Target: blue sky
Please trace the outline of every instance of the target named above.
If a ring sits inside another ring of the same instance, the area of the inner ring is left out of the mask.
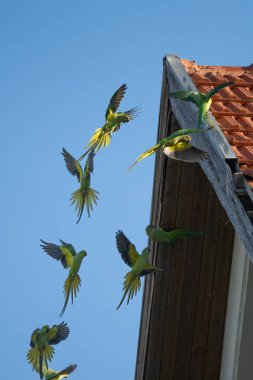
[[[121,228],[140,251],[147,245],[145,228],[149,221],[153,180],[154,158],[146,159],[128,174],[127,170],[139,154],[156,142],[162,71],[162,58],[167,53],[174,53],[183,58],[195,59],[197,63],[215,65],[250,65],[253,60],[248,44],[252,39],[252,1],[237,2],[213,1],[209,5],[199,1],[162,1],[94,2],[57,0],[29,1],[1,0],[0,5],[0,28],[1,50],[0,127],[2,174],[1,189],[2,231],[1,318],[2,333],[1,376],[7,379],[15,378],[16,374],[10,374],[10,369],[15,368],[20,379],[30,380],[38,378],[26,361],[25,356],[29,346],[31,332],[42,325],[60,323],[59,314],[63,304],[63,286],[67,273],[59,264],[44,253],[39,246],[39,238],[56,244],[59,238],[72,243],[77,250],[85,249],[88,253],[80,270],[82,286],[73,306],[68,307],[63,318],[69,325],[71,330],[69,338],[57,346],[52,365],[53,369],[61,369],[70,363],[78,363],[78,368],[70,378],[96,380],[101,379],[133,380],[141,306],[141,292],[127,307],[125,303],[116,311],[117,306],[121,298],[123,278],[128,269],[119,256],[115,244],[115,231]],[[125,110],[141,103],[142,109],[140,116],[113,136],[111,145],[96,156],[92,186],[100,192],[100,199],[89,220],[85,214],[77,226],[75,212],[69,201],[70,194],[77,189],[76,182],[67,171],[60,153],[63,146],[75,156],[80,156],[94,129],[103,125],[105,109],[113,92],[125,81],[129,87],[120,109]]]

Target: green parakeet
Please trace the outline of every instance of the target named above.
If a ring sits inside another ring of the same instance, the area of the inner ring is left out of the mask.
[[[43,364],[48,368],[48,361],[52,361],[51,360],[54,354],[54,348],[51,346],[59,343],[67,338],[69,334],[69,328],[66,323],[62,322],[62,323],[58,325],[54,325],[50,328],[48,325],[44,325],[41,329],[38,328],[32,332],[30,344],[31,348],[28,352],[26,356],[29,363],[33,364],[33,370],[36,366],[40,375],[40,379],[44,378],[43,377]]]
[[[167,137],[159,141],[157,144],[140,155],[134,163],[129,169],[130,170],[139,162],[143,159],[153,154],[158,150],[163,149],[163,152],[170,158],[187,162],[198,162],[207,158],[208,157],[208,153],[200,149],[190,145],[191,139],[190,134],[199,132],[203,132],[205,130],[193,129],[182,129],[177,131],[176,131]]]
[[[71,300],[73,305],[73,300],[77,295],[78,292],[81,285],[81,279],[78,272],[82,263],[83,258],[88,254],[83,250],[77,253],[72,245],[61,240],[60,241],[62,245],[57,245],[50,243],[41,240],[42,244],[41,245],[42,249],[50,256],[55,259],[61,262],[61,263],[65,269],[69,268],[69,273],[64,285],[64,294],[65,300],[64,305],[60,314],[61,318],[68,304],[69,296],[71,296]]]
[[[111,138],[113,133],[119,130],[122,123],[126,123],[134,119],[138,115],[140,110],[138,106],[128,110],[124,112],[117,112],[119,105],[125,94],[127,87],[126,83],[118,88],[118,89],[113,95],[110,100],[110,102],[106,110],[105,117],[105,123],[102,128],[97,128],[88,143],[88,148],[84,154],[78,159],[78,161],[82,160],[93,148],[96,153],[100,148],[106,148],[110,143]]]
[[[76,369],[77,365],[75,364],[70,365],[62,370],[60,371],[56,371],[50,368],[47,368],[45,364],[43,364],[42,367],[42,373],[45,380],[59,380],[67,378],[69,374],[70,374]],[[39,369],[37,365],[35,365],[35,369],[39,374]]]
[[[212,101],[211,97],[225,87],[226,87],[234,83],[235,82],[229,82],[223,83],[216,87],[215,87],[207,93],[203,93],[199,92],[183,90],[169,93],[169,96],[178,99],[186,101],[190,101],[194,103],[198,108],[198,127],[199,129],[206,116],[206,115],[211,105]]]
[[[83,211],[85,205],[86,205],[87,212],[90,218],[90,213],[93,209],[93,203],[97,205],[98,196],[99,192],[95,190],[90,187],[91,175],[94,169],[94,159],[93,161],[95,155],[92,149],[89,154],[83,171],[81,166],[77,160],[64,148],[63,149],[62,154],[64,158],[68,171],[74,176],[76,176],[80,184],[80,188],[72,193],[70,200],[72,203],[70,204],[75,204],[75,208],[77,212],[78,218],[77,223],[80,221]]]
[[[194,237],[203,235],[203,233],[185,229],[177,229],[169,231],[164,231],[164,230],[160,228],[156,228],[149,224],[146,228],[146,232],[150,240],[151,240],[158,243],[169,243],[174,244],[176,240],[180,239],[184,239],[190,237]]]
[[[139,290],[141,286],[141,282],[140,277],[154,272],[157,270],[163,270],[158,268],[148,263],[149,253],[150,253],[149,248],[145,248],[140,255],[137,251],[135,247],[129,240],[121,230],[116,231],[116,242],[117,248],[123,260],[127,265],[131,267],[131,271],[126,274],[124,278],[123,289],[124,293],[121,301],[117,308],[118,310],[125,298],[128,293],[127,305],[133,297]]]

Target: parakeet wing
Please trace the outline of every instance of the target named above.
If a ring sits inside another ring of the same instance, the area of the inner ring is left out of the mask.
[[[192,163],[201,161],[207,159],[209,156],[208,152],[202,150],[193,146],[191,146],[187,149],[181,150],[170,150],[170,148],[169,147],[165,147],[163,151],[169,158],[186,162],[190,162]]]
[[[72,244],[64,242],[63,240],[59,239],[62,245],[63,246],[69,249],[72,255],[75,256],[76,254],[76,252]]]
[[[41,239],[42,244],[41,245],[42,248],[48,255],[57,260],[60,260],[64,268],[67,268],[71,266],[73,261],[73,255],[70,249],[65,246],[59,246],[52,243],[48,243],[44,241]]]
[[[45,378],[45,380],[57,380],[61,378],[66,375],[67,376],[75,370],[77,366],[76,364],[73,364],[60,371],[53,374],[48,374]]]
[[[124,114],[128,116],[129,120],[128,121],[132,120],[138,116],[140,111],[140,107],[138,106],[137,106],[133,108],[128,110],[129,111],[125,111]]]
[[[83,172],[81,166],[77,160],[64,148],[61,154],[62,154],[64,158],[66,166],[68,170],[72,175],[77,177],[79,182],[83,174]]]
[[[169,96],[174,98],[186,101],[190,101],[192,102],[198,107],[200,103],[200,97],[199,92],[183,90],[182,91],[178,91],[169,93]]]
[[[118,310],[119,308],[123,302],[127,294],[128,294],[127,305],[131,299],[132,299],[134,295],[136,295],[139,290],[141,286],[140,276],[136,275],[133,271],[131,271],[127,273],[124,278],[123,289],[124,293],[121,301],[117,308]]]
[[[110,100],[110,102],[108,106],[106,112],[105,117],[106,121],[110,112],[110,111],[114,113],[115,113],[119,106],[121,101],[123,98],[125,94],[127,87],[127,86],[128,85],[124,84],[120,86],[113,95]]]
[[[89,172],[92,173],[93,173],[94,167],[94,157],[95,155],[94,150],[91,150],[88,156],[86,165]]]
[[[67,338],[69,334],[69,329],[67,325],[67,323],[63,322],[61,324],[52,326],[49,330],[47,335],[48,341],[49,344],[53,344],[54,345],[59,343]]]
[[[136,250],[135,246],[134,246],[120,229],[116,233],[116,242],[117,248],[123,260],[128,266],[133,267],[136,262],[140,256]]]
[[[226,87],[234,83],[233,81],[231,81],[223,83],[218,86],[215,87],[207,93],[205,99],[206,97],[206,102],[214,95],[218,92],[225,87]]]
[[[37,333],[40,329],[38,328],[34,330],[31,335],[30,345],[31,347],[35,347],[36,341]]]

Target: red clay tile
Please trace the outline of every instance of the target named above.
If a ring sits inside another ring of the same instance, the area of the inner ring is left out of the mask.
[[[248,132],[252,132],[253,130],[253,119],[249,117],[242,116],[238,118],[237,117],[237,122],[240,127],[240,129],[246,132],[246,131]]]
[[[241,169],[246,176],[249,184],[253,187],[253,95],[253,64],[249,66],[245,67],[236,66],[232,67],[226,66],[204,66],[198,65],[193,61],[181,60],[196,86],[198,91],[206,93],[212,88],[227,81],[233,81],[234,84],[223,89],[212,98],[211,112],[216,119],[221,129],[238,158]]]
[[[219,117],[216,117],[216,119],[221,127],[223,131],[227,131],[231,132],[234,131],[238,131],[238,125],[234,117],[230,116],[223,116]]]
[[[253,165],[248,166],[244,165],[241,165],[241,169],[245,175],[250,176],[248,177],[253,177]]]

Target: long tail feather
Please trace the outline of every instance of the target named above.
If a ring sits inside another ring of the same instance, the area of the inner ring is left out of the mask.
[[[63,315],[66,309],[69,299],[70,295],[71,297],[71,303],[73,304],[74,297],[76,297],[78,292],[81,285],[81,279],[79,275],[77,274],[73,275],[69,275],[66,280],[64,286],[64,294],[65,300],[64,305],[60,314],[60,318]]]
[[[111,140],[111,133],[109,132],[104,131],[103,128],[97,128],[89,141],[87,149],[83,155],[76,161],[80,162],[91,150],[94,150],[95,154],[101,147],[103,149],[109,145]]]
[[[70,197],[71,204],[75,204],[75,209],[77,212],[78,218],[77,223],[79,223],[80,219],[81,219],[84,207],[86,205],[87,212],[89,217],[90,217],[90,213],[93,209],[93,204],[97,204],[98,196],[99,192],[94,189],[90,188],[86,190],[84,190],[81,188],[72,193],[71,198]]]
[[[128,293],[127,305],[131,299],[132,299],[134,295],[136,295],[139,290],[141,286],[140,276],[136,275],[134,272],[130,271],[125,275],[124,280],[123,287],[124,293],[121,301],[117,308],[117,310],[118,310]]]
[[[43,349],[39,349],[38,347],[34,347],[29,350],[26,356],[29,363],[33,365],[33,370],[35,369],[40,375],[40,379],[42,379],[44,375],[43,370],[43,365],[44,363],[47,368],[48,366],[48,361],[51,361],[53,357],[54,353],[54,348],[49,345],[45,345],[47,346]]]
[[[201,232],[197,232],[192,230],[182,229],[177,229],[170,231],[167,235],[167,240],[165,237],[164,241],[160,241],[160,243],[164,242],[175,243],[176,240],[181,239],[185,239],[190,237],[194,237],[201,236],[205,233]]]

